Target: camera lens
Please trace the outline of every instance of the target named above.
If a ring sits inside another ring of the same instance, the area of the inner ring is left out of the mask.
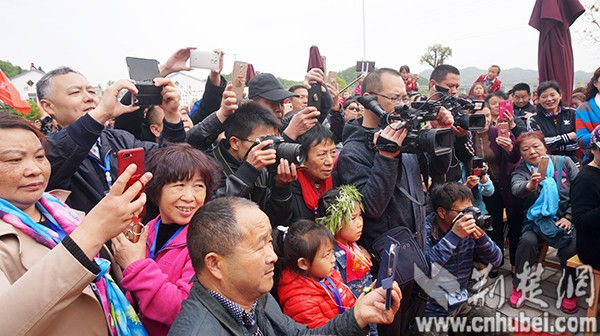
[[[286,143],[284,142],[279,144],[276,150],[277,154],[277,161],[282,158],[287,159],[290,163],[299,164],[303,163],[306,158],[306,154],[304,150],[302,145],[293,143]]]

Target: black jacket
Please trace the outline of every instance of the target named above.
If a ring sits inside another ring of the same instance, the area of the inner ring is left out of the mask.
[[[188,297],[182,304],[181,310],[169,332],[169,336],[203,336],[207,335],[224,336],[229,335],[244,336],[249,334],[244,329],[212,295],[194,277],[195,281]],[[289,317],[283,314],[275,299],[269,294],[265,294],[258,298],[255,312],[257,325],[263,335],[268,336],[324,335],[366,335],[367,331],[359,327],[354,316],[354,308],[350,308],[346,312],[335,317],[324,326],[314,329],[310,329],[306,326],[295,322]]]
[[[204,119],[212,113],[216,111],[220,108],[223,93],[226,87],[227,83],[226,79],[221,75],[221,86],[216,86],[211,82],[210,78],[208,78],[205,86],[205,90],[201,101],[197,111],[191,116],[191,120],[195,125]]]
[[[375,239],[385,232],[397,226],[405,226],[415,233],[417,241],[423,250],[425,246],[425,206],[413,206],[411,200],[403,194],[400,187],[420,202],[425,202],[425,195],[423,191],[421,174],[428,170],[431,174],[442,175],[446,173],[450,160],[450,155],[429,158],[422,154],[410,154],[404,153],[393,159],[388,158],[380,155],[377,150],[370,148],[367,143],[367,135],[377,130],[361,127],[362,119],[357,119],[346,124],[344,131],[344,146],[338,158],[337,170],[341,184],[347,184],[356,186],[363,196],[362,200],[365,210],[363,214],[364,226],[362,240],[365,247],[373,253],[372,244]],[[426,166],[420,164],[419,156],[426,158],[423,162],[428,162]]]
[[[554,118],[546,114],[544,110],[540,108],[536,114],[532,115],[529,119],[529,127],[535,131],[540,130],[544,135],[546,144],[550,149],[551,153],[555,155],[560,155],[569,156],[575,163],[579,162],[576,153],[578,145],[576,140],[570,140],[567,134],[572,132],[576,132],[576,110],[569,107],[561,107],[560,111],[556,117],[556,124]]]
[[[257,203],[260,207],[269,217],[272,227],[275,228],[279,225],[289,226],[291,214],[291,193],[289,185],[283,186],[277,186],[275,183],[275,174],[269,172],[268,168],[259,171],[246,161],[240,163],[234,157],[230,155],[225,146],[227,140],[223,139],[208,153],[221,165],[222,171],[220,184],[216,192],[216,197],[231,196],[243,197],[251,200]]]
[[[80,211],[89,212],[105,195],[109,189],[105,175],[99,164],[104,165],[104,160],[100,162],[90,156],[90,150],[99,138],[101,143],[100,156],[103,159],[108,155],[110,166],[110,173],[113,183],[117,178],[117,154],[119,150],[141,147],[145,149],[146,157],[152,149],[159,147],[157,143],[139,141],[131,134],[123,130],[107,129],[90,116],[86,114],[68,126],[55,132],[47,137],[51,148],[47,156],[51,164],[51,175],[47,190],[58,189],[66,189],[72,191],[66,203],[71,207]],[[185,133],[182,122],[175,124],[171,124],[165,121],[161,140],[176,142],[182,142],[185,138]]]

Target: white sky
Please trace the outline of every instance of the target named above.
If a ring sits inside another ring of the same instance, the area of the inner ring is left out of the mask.
[[[235,0],[197,1],[113,0],[91,1],[45,0],[0,0],[0,19],[3,29],[0,39],[0,60],[7,60],[26,69],[32,61],[46,71],[62,65],[68,65],[83,73],[92,83],[106,85],[107,81],[128,77],[125,61],[126,56],[153,58],[163,61],[180,47],[195,46],[202,50],[210,50],[219,47],[226,52],[224,73],[230,73],[234,58],[252,63],[256,70],[300,81],[306,70],[309,48],[314,44],[327,56],[328,70],[341,70],[363,59],[362,32],[362,0],[247,1]],[[367,59],[376,61],[377,67],[389,66],[396,69],[407,63],[415,73],[428,69],[418,61],[428,45],[439,43],[453,47],[453,57],[446,62],[460,68],[471,66],[485,68],[494,63],[506,68],[537,69],[538,31],[527,25],[535,0],[410,0],[364,0],[366,13]],[[594,71],[600,64],[599,48],[585,41],[581,33],[584,21],[583,16],[571,27],[576,70]],[[203,78],[209,72],[195,69],[191,75]]]

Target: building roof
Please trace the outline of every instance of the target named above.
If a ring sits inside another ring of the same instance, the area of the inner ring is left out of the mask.
[[[22,73],[10,78],[11,81],[20,77],[22,77],[31,73],[32,72],[36,72],[43,76],[45,73],[44,71],[40,70],[34,68],[26,71]]]

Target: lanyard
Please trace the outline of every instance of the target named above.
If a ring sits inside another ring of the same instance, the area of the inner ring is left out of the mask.
[[[339,313],[341,314],[345,312],[345,308],[339,293],[338,289],[330,277],[328,277],[323,281],[319,283],[328,290],[333,296],[333,298],[338,308]],[[329,282],[330,286],[325,282]]]
[[[102,170],[104,173],[105,177],[109,190],[112,186],[112,181],[111,170],[109,153],[106,153],[105,157],[104,158],[104,166],[98,158],[92,155],[88,155]]]
[[[161,219],[159,219],[156,224],[155,234],[153,243],[150,250],[150,258],[154,260],[155,260],[156,256],[156,254],[161,251],[156,251],[156,247],[159,230],[161,222]],[[165,247],[183,230],[185,226],[183,224],[167,241],[162,247],[164,248]],[[176,225],[178,224],[173,224]]]

